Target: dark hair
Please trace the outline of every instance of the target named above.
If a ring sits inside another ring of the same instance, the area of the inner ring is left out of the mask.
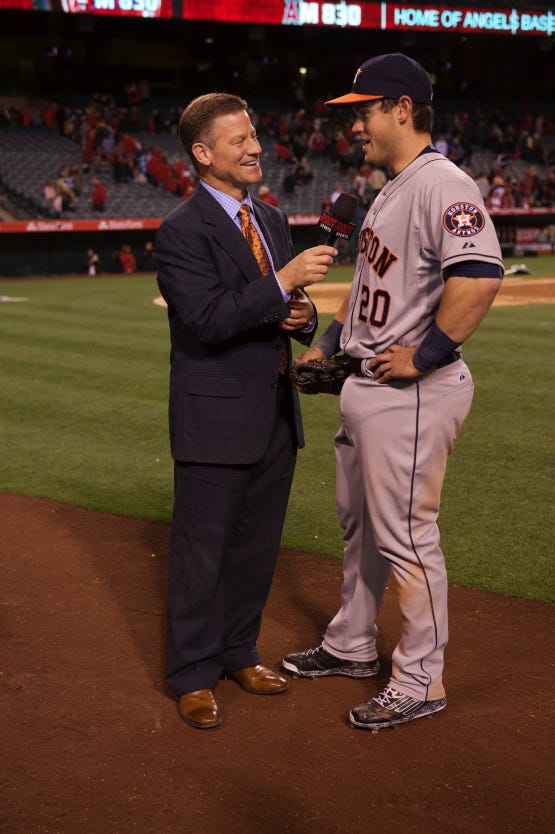
[[[241,111],[247,109],[247,102],[238,96],[225,93],[210,93],[198,97],[191,101],[181,115],[179,123],[179,136],[184,148],[196,169],[198,170],[198,164],[192,152],[192,147],[195,143],[200,141],[210,145],[212,127],[214,119],[220,116]]]
[[[425,103],[413,102],[413,123],[415,131],[419,133],[432,133],[433,121],[434,113],[432,105]],[[385,98],[380,101],[380,109],[385,112],[389,112],[397,103],[398,99],[391,99]]]

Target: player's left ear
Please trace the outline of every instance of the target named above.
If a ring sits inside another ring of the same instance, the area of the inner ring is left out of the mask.
[[[412,113],[413,109],[413,104],[412,99],[408,96],[404,95],[399,98],[397,102],[397,115],[399,124],[404,124]]]

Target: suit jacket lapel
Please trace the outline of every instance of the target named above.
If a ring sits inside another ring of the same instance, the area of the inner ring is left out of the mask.
[[[206,189],[199,184],[190,199],[198,203],[198,209],[206,226],[210,227],[213,237],[243,273],[248,282],[260,279],[260,271],[250,247],[233,221]]]

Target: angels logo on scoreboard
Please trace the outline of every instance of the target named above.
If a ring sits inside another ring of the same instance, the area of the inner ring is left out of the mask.
[[[322,2],[310,2],[306,0],[284,0],[284,9],[282,19],[282,25],[317,25],[347,27],[360,27],[362,20],[362,7],[356,3],[349,4],[343,1],[338,3]]]

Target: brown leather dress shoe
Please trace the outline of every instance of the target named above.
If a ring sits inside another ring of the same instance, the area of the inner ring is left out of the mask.
[[[214,728],[220,726],[222,722],[221,712],[214,698],[212,690],[208,689],[203,689],[186,693],[180,697],[178,705],[178,710],[182,719],[191,726],[196,728],[205,729]]]
[[[226,672],[226,676],[237,682],[242,688],[251,693],[256,694],[277,694],[285,691],[288,687],[287,680],[277,673],[260,665],[250,667]]]

